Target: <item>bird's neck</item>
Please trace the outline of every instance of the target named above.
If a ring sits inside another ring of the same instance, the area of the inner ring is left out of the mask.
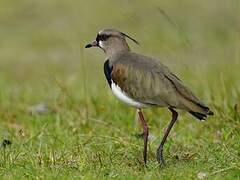
[[[122,43],[124,44],[117,44],[113,46],[106,48],[104,51],[107,57],[107,59],[110,59],[112,57],[122,53],[129,52],[130,50],[129,45],[128,47],[127,43]]]

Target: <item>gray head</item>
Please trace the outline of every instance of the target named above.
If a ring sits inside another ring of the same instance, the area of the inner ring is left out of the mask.
[[[105,30],[101,30],[97,35],[96,39],[91,43],[85,46],[85,48],[98,47],[102,49],[106,54],[109,57],[117,53],[125,51],[130,51],[130,49],[126,41],[126,37],[130,39],[137,44],[139,44],[138,42],[126,34],[114,29],[103,29]]]

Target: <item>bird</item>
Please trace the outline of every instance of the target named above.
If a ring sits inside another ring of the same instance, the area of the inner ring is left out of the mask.
[[[132,107],[136,108],[139,120],[143,128],[143,141],[144,139],[143,156],[144,164],[147,165],[147,147],[149,131],[146,121],[143,114],[142,109],[155,107],[164,108],[168,108],[172,116],[171,120],[156,151],[156,158],[160,165],[164,166],[166,163],[163,155],[164,145],[171,130],[177,120],[178,116],[177,110],[187,111],[198,120],[202,121],[206,120],[208,116],[215,114],[184,84],[183,81],[170,71],[168,67],[161,63],[160,60],[133,52],[131,50],[127,42],[128,39],[139,45],[139,42],[125,33],[115,29],[107,28],[98,32],[95,40],[84,47],[86,48],[97,47],[103,50],[106,56],[106,59],[103,66],[104,73],[109,86],[114,94],[119,100]]]

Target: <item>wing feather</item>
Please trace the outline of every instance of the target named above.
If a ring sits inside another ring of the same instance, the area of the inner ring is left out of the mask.
[[[209,109],[193,94],[191,90],[186,87],[179,78],[175,75],[165,66],[157,60],[148,57],[133,53],[129,52],[115,58],[112,64],[112,68],[113,67],[111,76],[114,82],[130,97],[138,101],[143,103],[152,104],[158,106],[166,106],[189,110],[197,112],[206,113]]]

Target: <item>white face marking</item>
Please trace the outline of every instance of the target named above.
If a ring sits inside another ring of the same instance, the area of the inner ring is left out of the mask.
[[[99,42],[99,46],[102,48],[104,48],[103,42],[100,40]]]
[[[112,81],[111,86],[113,94],[120,100],[125,103],[131,106],[138,108],[148,107],[148,105],[146,104],[144,104],[140,102],[138,102],[133,99],[132,99],[126,95],[126,93],[120,89],[121,88]]]

